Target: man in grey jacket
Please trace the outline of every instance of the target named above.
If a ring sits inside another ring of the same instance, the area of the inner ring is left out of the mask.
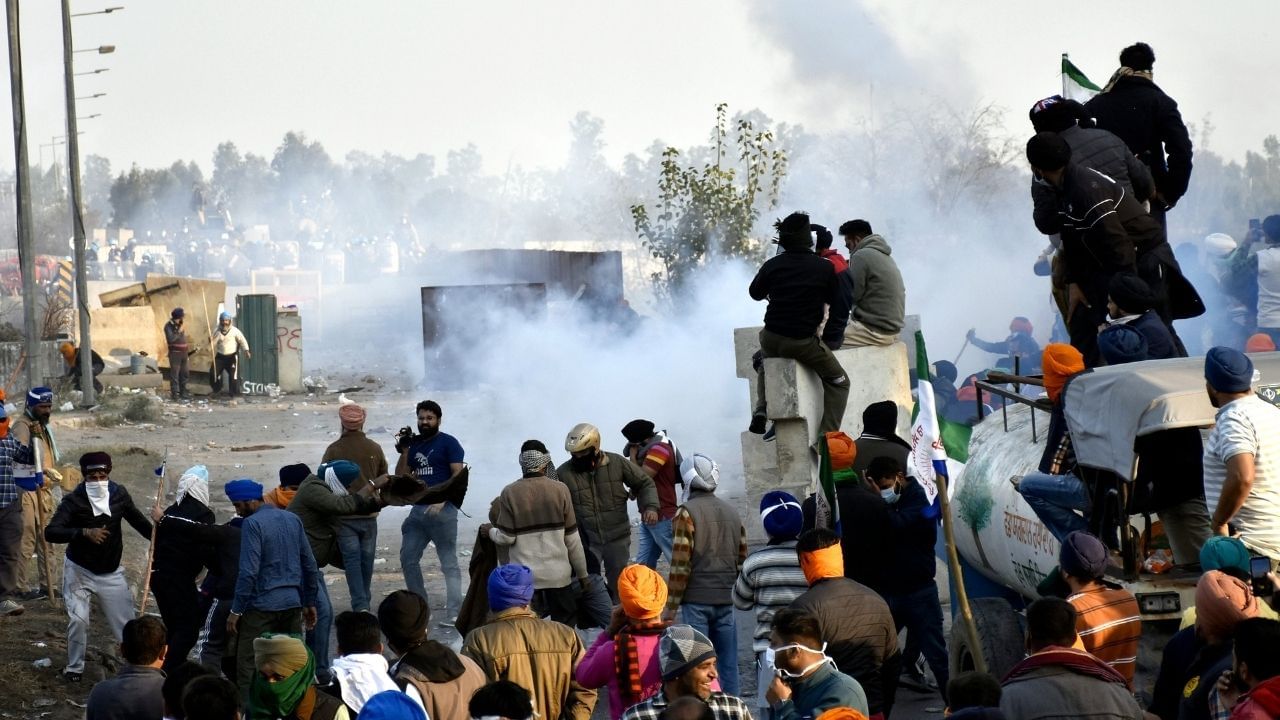
[[[850,253],[848,272],[853,282],[853,302],[850,321],[845,330],[843,347],[874,346],[888,346],[898,341],[898,336],[905,324],[905,287],[899,270],[891,256],[891,248],[882,236],[874,233],[868,220],[856,219],[843,223],[839,229]]]

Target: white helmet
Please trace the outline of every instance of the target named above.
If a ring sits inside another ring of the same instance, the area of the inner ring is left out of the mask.
[[[588,423],[580,423],[572,428],[566,437],[565,450],[571,453],[576,453],[592,448],[598,451],[601,445],[601,437],[597,427]]]

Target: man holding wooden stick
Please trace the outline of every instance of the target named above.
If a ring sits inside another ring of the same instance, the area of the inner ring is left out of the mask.
[[[60,457],[50,424],[54,394],[49,387],[35,387],[27,393],[24,412],[13,421],[12,436],[21,444],[30,446],[39,457],[40,467],[15,467],[15,475],[21,477],[39,477],[43,480],[36,490],[21,494],[23,528],[21,545],[22,561],[18,567],[17,582],[20,600],[31,601],[52,597],[60,586],[60,572],[49,557],[47,546],[40,540],[47,522],[54,512],[53,486],[60,483],[64,492],[74,490],[80,479],[75,470],[58,467]],[[30,558],[34,552],[40,556],[35,576],[30,571]]]
[[[122,522],[126,522],[147,540],[151,538],[152,526],[145,514],[137,508],[127,490],[109,479],[112,465],[110,456],[104,452],[89,452],[80,457],[80,466],[85,480],[73,491],[64,496],[45,532],[47,542],[68,544],[63,571],[63,591],[68,617],[68,663],[61,676],[69,682],[79,682],[84,673],[91,600],[96,597],[117,642],[121,642],[124,625],[135,616],[133,602],[121,562],[123,551]]]

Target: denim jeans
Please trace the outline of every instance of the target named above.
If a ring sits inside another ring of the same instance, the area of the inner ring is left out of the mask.
[[[408,589],[429,600],[421,571],[421,559],[427,546],[434,543],[446,584],[446,610],[449,617],[456,617],[462,602],[461,580],[456,551],[457,519],[458,509],[448,502],[436,506],[414,505],[402,525],[402,544],[400,552],[400,561]]]
[[[315,657],[315,665],[317,670],[330,668],[330,643],[333,626],[334,613],[324,580],[324,573],[320,571],[316,604],[317,621],[314,629],[305,632],[305,641]]]
[[[683,621],[708,637],[716,651],[716,666],[722,691],[727,695],[738,696],[740,688],[737,658],[737,638],[733,605],[705,605],[685,602],[681,607]]]
[[[907,629],[906,650],[903,662],[914,662],[919,653],[923,654],[945,699],[946,688],[949,677],[949,660],[943,632],[943,619],[936,581],[930,581],[928,585],[918,590],[905,593],[887,593],[884,597],[891,611],[897,630]]]
[[[655,568],[660,555],[665,555],[669,562],[672,556],[673,536],[672,519],[664,519],[651,526],[641,523],[639,527],[637,556],[636,563],[651,568]]]
[[[1077,510],[1087,514],[1091,506],[1090,496],[1083,482],[1072,474],[1056,475],[1034,472],[1024,476],[1018,486],[1019,491],[1041,521],[1061,544],[1071,532],[1087,530],[1088,524],[1086,518],[1076,513]]]
[[[345,517],[341,519],[337,532],[338,545],[343,561],[352,610],[357,612],[369,610],[371,606],[371,586],[378,528],[376,517]]]

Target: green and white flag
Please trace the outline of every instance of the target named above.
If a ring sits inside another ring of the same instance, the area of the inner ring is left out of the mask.
[[[1062,56],[1061,65],[1062,84],[1063,88],[1062,94],[1064,98],[1081,102],[1085,102],[1101,91],[1100,87],[1095,84],[1069,60],[1068,56],[1065,52]]]

